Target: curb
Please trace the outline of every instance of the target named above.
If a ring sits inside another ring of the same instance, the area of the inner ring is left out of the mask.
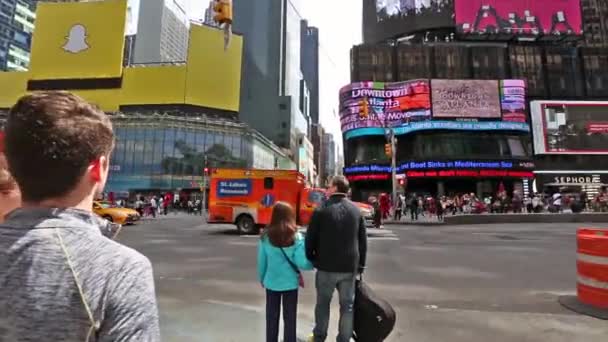
[[[447,224],[445,221],[441,222],[437,221],[433,222],[433,221],[386,221],[382,223],[385,225],[402,225],[423,226],[442,226]]]
[[[579,301],[577,296],[570,295],[568,296],[560,296],[558,300],[561,305],[566,308],[574,312],[584,315],[604,320],[608,320],[608,309],[603,309],[594,307],[583,303]]]

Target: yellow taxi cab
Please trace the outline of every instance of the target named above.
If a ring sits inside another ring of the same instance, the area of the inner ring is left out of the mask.
[[[94,213],[107,220],[111,222],[123,225],[129,224],[133,224],[141,218],[138,212],[132,209],[126,208],[115,207],[110,204],[111,203],[99,201],[94,201],[93,205],[93,209]]]

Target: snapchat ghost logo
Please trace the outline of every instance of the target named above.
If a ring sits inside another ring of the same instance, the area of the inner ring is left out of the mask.
[[[63,50],[67,52],[73,53],[75,54],[89,49],[89,45],[87,43],[86,38],[87,36],[86,29],[82,24],[77,24],[72,26],[66,39],[67,40],[64,46],[63,45]]]

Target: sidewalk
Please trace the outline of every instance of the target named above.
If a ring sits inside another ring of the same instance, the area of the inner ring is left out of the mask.
[[[422,217],[417,221],[411,221],[409,217],[400,221],[388,220],[382,223],[388,225],[425,225],[429,226],[448,225],[492,224],[515,223],[563,223],[567,222],[578,223],[608,223],[608,213],[596,213],[587,212],[583,213],[531,213],[533,214],[523,213],[491,214],[490,213],[478,214],[470,214],[446,215],[443,222],[438,221],[436,216],[428,217]]]
[[[431,216],[427,215],[424,216],[420,215],[417,221],[411,220],[411,216],[407,215],[402,217],[400,221],[398,221],[391,219],[382,222],[385,225],[423,225],[430,226],[443,225],[447,223],[439,221],[435,215]],[[444,216],[447,217],[449,216]]]

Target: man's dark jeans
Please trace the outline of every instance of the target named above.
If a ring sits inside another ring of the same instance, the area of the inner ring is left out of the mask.
[[[283,305],[284,335],[283,342],[296,342],[296,325],[298,298],[298,290],[279,292],[268,290],[266,290],[266,342],[277,342],[278,340],[280,315],[281,311],[281,301]]]
[[[411,221],[418,220],[418,208],[412,208],[411,210],[410,208],[411,220],[413,220]]]
[[[314,330],[314,342],[324,342],[327,337],[330,315],[330,305],[334,290],[337,289],[339,294],[340,310],[339,333],[337,338],[337,342],[349,342],[353,334],[353,325],[354,315],[353,311],[355,296],[355,283],[356,275],[353,273],[337,273],[318,271],[316,275],[316,279],[317,301],[315,311],[315,316],[316,324]]]

